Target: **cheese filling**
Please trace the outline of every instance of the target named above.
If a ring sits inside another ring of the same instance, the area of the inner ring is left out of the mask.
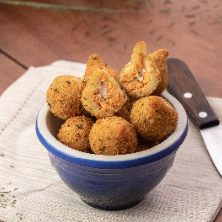
[[[141,71],[140,71],[136,77],[139,82],[142,82],[143,81],[144,73],[145,75],[145,70],[143,67]]]
[[[107,95],[107,90],[106,92],[107,85],[107,81],[103,82],[99,91],[99,95],[100,95],[102,99],[105,99]]]

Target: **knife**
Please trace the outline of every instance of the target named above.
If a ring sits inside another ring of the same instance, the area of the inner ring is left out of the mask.
[[[222,177],[222,127],[219,122],[219,120],[208,102],[198,84],[187,65],[182,61],[178,59],[172,58],[167,59],[168,71],[168,75],[169,77],[167,91],[179,100],[184,107],[190,119],[199,130],[202,136],[209,154],[216,168]]]

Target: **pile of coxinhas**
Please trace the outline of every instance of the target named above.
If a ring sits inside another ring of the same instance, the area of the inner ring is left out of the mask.
[[[59,76],[54,79],[47,91],[47,96],[46,100],[49,108],[52,114],[66,121],[61,126],[57,135],[57,138],[60,142],[73,149],[84,152],[102,155],[111,155],[128,154],[148,149],[160,143],[164,140],[175,130],[178,120],[178,115],[176,111],[160,94],[166,89],[168,82],[167,57],[169,52],[165,49],[160,49],[152,54],[147,54],[146,44],[143,41],[136,44],[133,51],[130,62],[124,67],[120,73],[108,66],[104,64],[97,54],[92,54],[88,59],[85,73],[83,78],[67,75]]]

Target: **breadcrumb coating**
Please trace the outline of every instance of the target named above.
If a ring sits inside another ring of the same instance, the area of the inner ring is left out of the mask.
[[[88,153],[91,153],[91,150],[89,142],[89,135],[93,122],[90,118],[83,116],[76,116],[70,118],[66,120],[64,124],[62,124],[57,135],[57,138],[60,142],[69,147],[76,150]]]
[[[82,92],[85,87],[86,84],[84,79],[69,75],[60,75],[53,80],[47,91],[46,100],[46,101],[51,112],[56,116],[60,118],[65,120],[73,116],[82,115],[84,111],[84,109],[81,102],[81,96]]]
[[[138,132],[144,140],[155,141],[161,141],[167,138],[175,129],[177,125],[178,119],[178,115],[176,110],[163,98],[159,96],[148,96],[150,97],[145,97],[138,100],[134,103],[130,113],[130,120]]]
[[[160,49],[155,52],[150,54],[149,55],[149,59],[155,63],[157,68],[158,68],[160,72],[161,80],[158,86],[152,94],[153,95],[159,95],[167,88],[168,82],[168,72],[167,61],[167,57],[169,53],[168,50],[164,49]]]
[[[100,155],[112,155],[127,154],[132,153],[136,150],[137,144],[137,135],[134,126],[124,119],[120,117],[114,116],[110,117],[108,117],[97,120],[95,124],[93,126],[90,132],[89,139],[91,148],[94,153]]]
[[[92,116],[96,116],[98,118],[106,117],[107,116],[111,116],[122,108],[123,104],[127,101],[127,97],[126,93],[122,90],[118,82],[111,76],[109,72],[105,69],[96,68],[93,73],[86,85],[86,86],[83,91],[81,99],[82,103],[84,107]]]
[[[159,69],[158,69],[153,61],[149,59],[148,55],[147,54],[146,45],[143,41],[137,43],[133,50],[132,56],[131,57],[131,61],[127,64],[125,66],[120,73],[119,80],[119,82],[122,87],[126,92],[128,95],[134,98],[139,98],[150,95],[158,86],[161,80],[160,73]]]
[[[107,70],[115,80],[118,80],[119,78],[119,72],[109,66],[108,66],[102,62],[102,60],[99,56],[98,54],[91,54],[87,62],[85,74],[84,73],[83,79],[84,77],[87,83],[89,79],[92,75],[95,68],[102,68]]]

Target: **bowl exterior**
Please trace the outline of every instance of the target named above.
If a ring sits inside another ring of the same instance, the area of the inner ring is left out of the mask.
[[[168,94],[163,94],[177,109],[179,113],[179,119],[178,126],[172,135],[154,148],[132,154],[113,156],[107,156],[88,154],[71,149],[58,142],[56,138],[56,133],[61,123],[55,119],[48,109],[47,104],[44,105],[39,112],[36,122],[36,132],[39,140],[48,151],[51,163],[65,184],[78,194],[83,201],[94,207],[107,210],[118,210],[128,208],[136,204],[142,200],[146,194],[156,187],[165,176],[173,164],[175,158],[176,152],[184,140],[187,135],[188,129],[188,121],[186,113],[181,104]]]
[[[128,208],[138,203],[143,199],[145,195],[158,185],[172,166],[175,157],[176,151],[157,161],[134,167],[119,169],[104,169],[94,168],[72,163],[61,158],[49,152],[49,156],[51,163],[65,184],[78,194],[85,203],[96,208],[107,210],[119,210]]]

